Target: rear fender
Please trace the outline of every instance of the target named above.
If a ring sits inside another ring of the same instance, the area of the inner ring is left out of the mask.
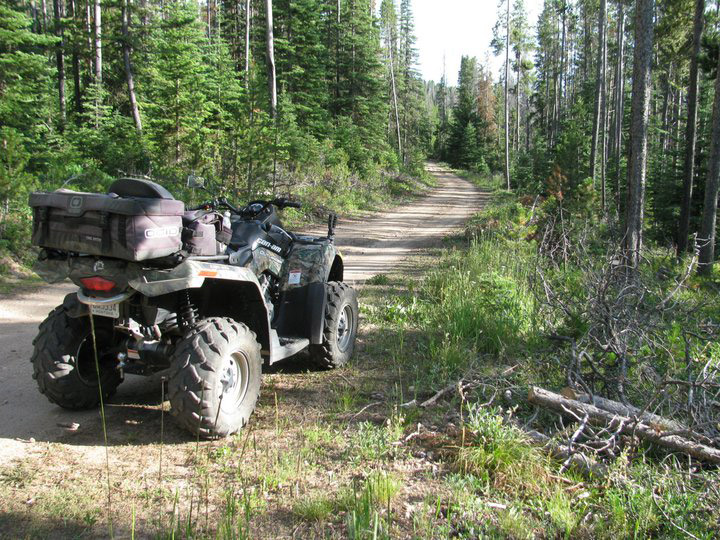
[[[229,317],[239,322],[245,323],[257,336],[266,357],[270,353],[270,324],[268,311],[256,276],[249,268],[199,261],[187,260],[181,264],[171,269],[144,269],[137,278],[130,280],[129,286],[148,297],[156,297],[184,290],[191,289],[191,296],[202,314],[207,317],[212,316]]]

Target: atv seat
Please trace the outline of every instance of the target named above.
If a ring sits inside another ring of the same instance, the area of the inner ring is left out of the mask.
[[[121,197],[157,198],[164,199],[173,200],[174,198],[170,192],[162,186],[154,182],[148,180],[132,178],[122,178],[113,182],[108,189],[108,193],[113,193]]]

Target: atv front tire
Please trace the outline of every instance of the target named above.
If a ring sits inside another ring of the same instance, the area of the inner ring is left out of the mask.
[[[62,305],[52,311],[39,327],[39,332],[33,343],[34,349],[31,361],[33,366],[33,377],[37,382],[40,392],[46,396],[49,401],[66,409],[77,410],[93,408],[100,402],[100,394],[94,348],[89,316],[74,318],[69,316]],[[122,379],[121,374],[112,358],[103,355],[103,350],[112,344],[113,330],[109,321],[97,316],[94,321],[98,355],[98,362],[103,400],[114,394]]]
[[[324,320],[323,343],[318,345],[311,345],[309,352],[313,362],[322,367],[329,368],[336,368],[346,365],[353,353],[358,326],[359,312],[356,292],[348,285],[342,282],[327,282],[326,287],[327,301]]]
[[[214,317],[200,320],[185,338],[178,343],[173,356],[168,388],[171,411],[179,425],[192,433],[206,439],[222,438],[238,431],[246,424],[255,407],[260,391],[262,360],[259,345],[253,332],[245,325],[228,318]]]

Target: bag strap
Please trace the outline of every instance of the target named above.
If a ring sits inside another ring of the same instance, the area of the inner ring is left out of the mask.
[[[99,223],[102,230],[101,248],[103,252],[109,252],[111,248],[111,237],[110,220],[110,216],[108,212],[100,212],[100,218]]]
[[[127,236],[126,232],[127,224],[127,216],[120,213],[118,221],[118,240],[120,244],[121,244],[123,248],[127,248]]]
[[[45,244],[48,238],[49,230],[48,207],[42,206],[36,208],[36,217],[37,225],[39,229],[40,233],[39,244]]]

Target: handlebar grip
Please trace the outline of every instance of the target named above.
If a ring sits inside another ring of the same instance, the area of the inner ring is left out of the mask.
[[[298,209],[302,207],[302,205],[300,202],[286,201],[284,205],[285,207],[298,208]]]

